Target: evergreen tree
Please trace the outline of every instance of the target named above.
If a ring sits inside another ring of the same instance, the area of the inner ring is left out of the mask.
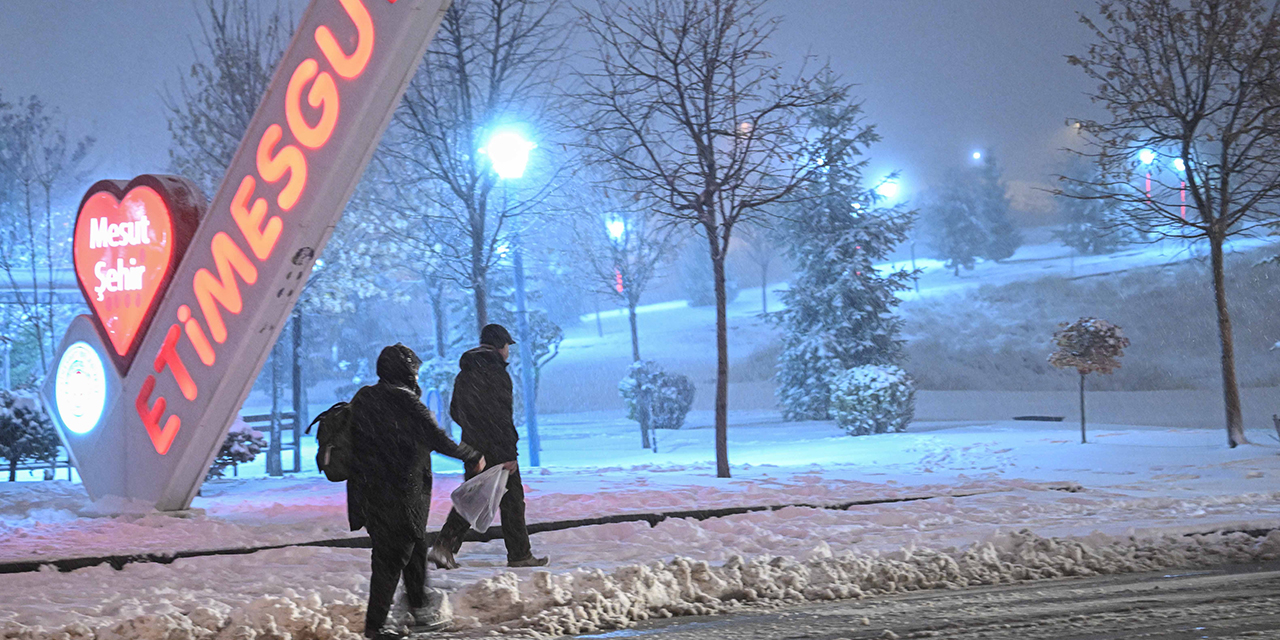
[[[968,270],[973,269],[986,244],[986,235],[974,204],[967,196],[962,182],[953,174],[938,193],[933,194],[925,208],[925,215],[930,245],[936,254],[957,277],[961,268]]]
[[[840,104],[815,109],[811,120],[817,137],[809,152],[827,159],[829,166],[806,184],[802,198],[790,207],[779,227],[797,269],[789,290],[781,293],[786,309],[771,315],[782,330],[783,349],[778,361],[779,401],[787,419],[830,419],[831,384],[839,373],[863,365],[900,365],[904,355],[900,333],[902,322],[894,313],[899,301],[895,294],[908,288],[911,272],[879,273],[875,267],[907,236],[914,214],[897,209],[877,207],[874,196],[860,186],[864,150],[879,138],[872,127],[863,123],[859,104]]]
[[[8,461],[9,481],[16,481],[17,466],[25,461],[38,461],[51,462],[56,459],[60,443],[52,423],[36,398],[0,389],[0,457]]]
[[[977,258],[996,261],[1011,257],[1022,242],[1021,235],[1009,218],[1010,204],[997,162],[991,154],[985,154],[972,169],[952,172],[926,208],[926,221],[930,231],[932,247],[958,277],[960,268],[973,269]]]
[[[1059,215],[1065,224],[1062,229],[1054,232],[1054,237],[1079,253],[1093,255],[1111,253],[1130,242],[1133,234],[1129,228],[1114,223],[1109,212],[1111,205],[1094,185],[1103,179],[1096,166],[1081,158],[1075,158],[1061,179],[1062,185],[1058,191],[1057,204]]]
[[[989,152],[981,155],[972,186],[972,195],[978,219],[982,225],[987,237],[985,246],[980,256],[988,260],[998,261],[1011,257],[1022,242],[1022,237],[1010,219],[1010,211],[1011,207],[1002,178],[1002,172],[994,155]]]

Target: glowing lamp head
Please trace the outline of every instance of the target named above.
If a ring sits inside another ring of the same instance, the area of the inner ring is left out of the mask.
[[[1182,158],[1175,158],[1172,163],[1174,168],[1177,172],[1181,173],[1185,172],[1186,168],[1186,164]]]
[[[978,161],[982,159],[982,153],[979,151],[975,151],[971,154],[971,157],[974,161]]]
[[[86,342],[78,341],[69,346],[62,355],[55,374],[55,400],[58,413],[65,427],[76,434],[86,434],[98,425],[105,407],[107,384],[102,356]]]
[[[618,218],[612,218],[606,224],[606,229],[611,240],[616,243],[622,241],[626,231],[626,225],[624,221]]]
[[[900,185],[895,181],[891,180],[887,180],[879,184],[875,189],[876,193],[881,197],[887,199],[892,199],[898,196],[900,189]]]
[[[1152,150],[1148,148],[1145,148],[1140,150],[1138,154],[1139,161],[1144,165],[1150,165],[1156,160],[1156,153]]]
[[[490,136],[485,146],[481,151],[487,155],[495,172],[503,179],[517,179],[522,177],[526,168],[530,151],[537,147],[534,143],[526,139],[520,132],[513,130],[498,130]]]

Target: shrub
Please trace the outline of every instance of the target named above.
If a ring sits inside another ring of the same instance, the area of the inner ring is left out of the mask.
[[[224,470],[228,467],[253,461],[263,448],[267,447],[267,443],[262,433],[250,427],[238,417],[231,427],[225,440],[207,474],[206,479],[223,477]]]
[[[8,460],[9,482],[16,480],[17,466],[23,462],[30,461],[52,462],[59,451],[60,442],[52,422],[37,399],[29,394],[0,390],[0,457]]]
[[[831,400],[831,409],[837,424],[851,435],[865,435],[905,431],[914,414],[914,382],[901,368],[894,366],[865,365],[848,369],[837,375],[832,385]]]
[[[646,396],[650,427],[662,429],[680,429],[692,405],[695,393],[695,386],[688,377],[680,374],[666,373],[655,361],[641,360],[631,365],[626,376],[619,382],[619,390],[626,404],[629,419],[640,421],[641,410],[640,397]]]

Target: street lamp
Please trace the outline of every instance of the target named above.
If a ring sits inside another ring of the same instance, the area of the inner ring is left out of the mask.
[[[1185,203],[1186,199],[1185,191],[1186,183],[1186,166],[1185,161],[1179,157],[1174,159],[1172,163],[1175,170],[1179,175],[1180,179],[1180,215],[1182,220],[1186,220],[1186,207]]]
[[[887,179],[880,183],[875,189],[876,194],[883,198],[890,200],[896,198],[900,191],[900,186],[896,180],[891,179]]]
[[[1143,148],[1138,152],[1138,157],[1141,164],[1147,167],[1145,189],[1148,200],[1150,200],[1151,194],[1151,174],[1150,165],[1156,160],[1156,152],[1148,148]]]
[[[974,151],[971,156],[974,161],[980,161],[982,158],[982,153],[979,151]]]
[[[616,244],[622,243],[626,230],[625,221],[620,218],[612,218],[606,222],[606,230],[611,240]]]
[[[511,251],[515,280],[518,342],[521,361],[521,378],[526,424],[529,440],[530,465],[534,467],[540,466],[540,439],[538,434],[534,383],[533,360],[526,302],[525,283],[521,244],[517,238],[513,242]],[[529,153],[537,146],[515,129],[499,129],[491,134],[481,152],[488,156],[493,169],[503,181],[504,204],[507,197],[509,181],[521,178],[527,166]]]

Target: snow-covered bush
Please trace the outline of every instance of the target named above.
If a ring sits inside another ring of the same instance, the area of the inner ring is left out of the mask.
[[[647,410],[650,428],[669,429],[680,429],[693,403],[695,386],[687,376],[665,372],[655,361],[641,360],[630,365],[626,376],[619,382],[619,390],[626,404],[629,419],[643,422],[640,417]]]
[[[830,407],[837,424],[851,435],[865,435],[905,431],[914,414],[914,383],[902,368],[894,366],[865,365],[849,369],[837,375],[832,385]]]
[[[17,465],[27,461],[51,462],[56,458],[59,448],[59,439],[52,423],[37,398],[27,393],[0,390],[0,457],[8,461],[9,481],[16,481]]]
[[[237,418],[231,427],[225,440],[207,474],[206,479],[223,477],[223,472],[227,467],[253,461],[256,457],[267,445],[264,435],[251,427],[241,419]]]

